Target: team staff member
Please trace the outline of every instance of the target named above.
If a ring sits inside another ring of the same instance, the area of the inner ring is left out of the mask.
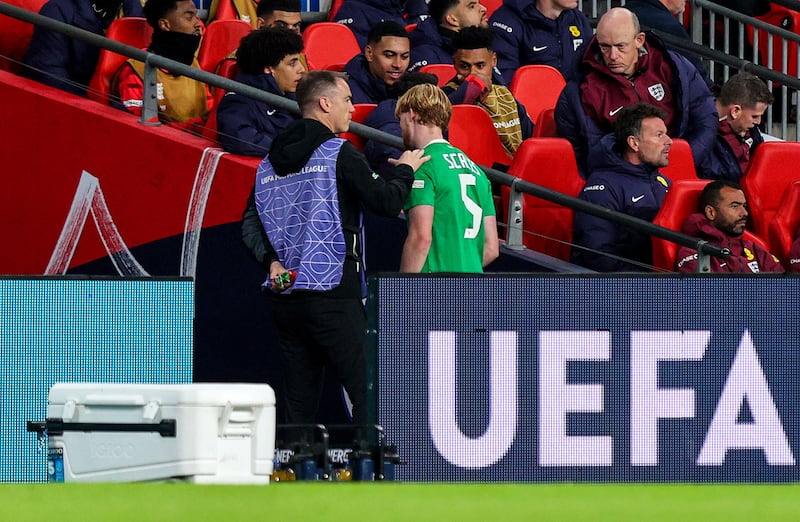
[[[243,217],[243,241],[269,272],[272,290],[281,290],[272,294],[273,315],[279,336],[287,423],[311,423],[316,421],[324,370],[327,366],[346,390],[353,404],[353,421],[365,423],[366,367],[364,348],[366,320],[363,305],[363,253],[360,238],[361,205],[382,216],[398,215],[409,192],[415,170],[427,160],[421,150],[407,151],[397,160],[393,178],[385,179],[373,173],[362,154],[350,143],[335,135],[347,130],[354,110],[346,75],[329,71],[311,71],[298,85],[296,94],[302,117],[276,136],[269,154],[258,168],[254,192]],[[297,271],[293,284],[282,287],[275,283],[288,270]]]
[[[711,257],[711,272],[735,272],[739,273],[784,272],[783,268],[776,257],[753,241],[743,238],[748,217],[747,204],[745,196],[739,185],[731,180],[715,180],[705,186],[700,196],[698,212],[689,216],[681,229],[685,234],[704,239],[713,244],[729,249],[731,253],[730,257],[725,259]],[[678,249],[676,267],[679,272],[692,273],[697,271],[697,254],[695,250],[685,246]]]
[[[396,114],[399,118],[405,147],[417,149],[422,147],[431,160],[416,172],[413,186],[406,205],[409,233],[403,249],[400,271],[405,272],[482,272],[482,268],[498,257],[499,249],[494,206],[489,181],[484,173],[463,152],[449,144],[443,137],[452,113],[452,106],[443,91],[434,85],[424,84],[413,87],[398,100]]]

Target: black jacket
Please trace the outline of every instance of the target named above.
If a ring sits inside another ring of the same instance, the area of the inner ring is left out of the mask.
[[[374,174],[363,155],[349,142],[345,142],[340,149],[336,164],[337,188],[341,218],[348,254],[345,260],[342,282],[337,288],[325,293],[328,297],[345,298],[361,298],[361,273],[364,269],[363,262],[363,246],[356,230],[360,230],[361,208],[366,208],[377,214],[388,217],[396,216],[401,210],[410,190],[413,179],[413,170],[407,164],[394,167],[393,178],[384,178]],[[308,161],[311,155],[321,144],[335,136],[328,128],[316,120],[302,119],[294,122],[276,137],[268,157],[279,176],[299,171]],[[268,270],[272,262],[279,259],[268,240],[255,205],[254,193],[252,192],[243,216],[242,239],[258,261]],[[298,291],[281,298],[307,293]]]

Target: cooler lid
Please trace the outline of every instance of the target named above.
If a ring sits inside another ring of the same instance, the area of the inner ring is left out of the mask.
[[[275,406],[275,394],[271,387],[265,384],[225,383],[175,384],[136,384],[114,383],[55,383],[49,390],[49,404],[65,404],[68,400],[80,405],[135,406],[143,406],[155,400],[162,405],[217,406],[234,405],[252,405]]]

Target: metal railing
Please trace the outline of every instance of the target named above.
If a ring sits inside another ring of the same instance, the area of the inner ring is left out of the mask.
[[[146,123],[157,114],[156,101],[155,68],[162,68],[229,91],[234,91],[246,96],[298,114],[299,110],[296,102],[252,87],[109,39],[0,1],[0,14],[26,21],[135,59],[144,62],[146,66],[143,103],[144,109],[140,121]],[[486,166],[481,166],[491,180],[512,187],[509,205],[506,245],[510,248],[522,249],[523,215],[522,195],[527,194],[559,204],[576,211],[584,212],[696,250],[699,254],[698,271],[709,272],[710,260],[708,256],[729,257],[729,250],[687,235],[664,228],[620,212],[610,210],[532,183]],[[351,121],[350,131],[369,139],[398,148],[403,149],[402,138]]]

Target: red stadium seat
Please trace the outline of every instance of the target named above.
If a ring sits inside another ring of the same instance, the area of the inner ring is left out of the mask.
[[[788,253],[800,227],[800,181],[796,181],[789,186],[784,195],[774,218],[769,224],[769,233],[768,238],[772,253],[779,257],[785,263],[788,259]],[[787,270],[790,268],[785,266]]]
[[[0,15],[0,70],[4,70],[19,74],[21,70],[20,64],[32,37],[33,25],[7,16]],[[34,12],[38,12],[47,0],[4,0],[10,4]]]
[[[496,164],[508,166],[511,162],[511,158],[506,152],[495,129],[490,116],[483,108],[475,105],[454,105],[452,117],[448,128],[449,134],[448,139],[452,145],[466,153],[468,157],[478,164],[491,167]]]
[[[652,223],[676,231],[680,232],[686,219],[692,214],[698,212],[699,197],[703,189],[711,180],[678,180],[672,184],[658,213]],[[652,236],[653,265],[657,268],[669,271],[675,271],[676,257],[679,246],[675,243]],[[769,251],[765,241],[748,231],[745,231],[743,238],[756,242]]]
[[[485,6],[487,9],[486,15],[488,19],[498,8],[502,6],[504,0],[481,0],[481,4]]]
[[[746,196],[750,212],[750,223],[749,228],[761,237],[769,237],[768,226],[772,222],[781,203],[784,193],[794,181],[800,180],[800,172],[797,167],[800,163],[800,142],[765,142],[758,147],[752,158],[747,171],[741,180],[741,184]]]
[[[546,109],[555,107],[559,96],[566,84],[563,75],[556,69],[546,65],[526,65],[518,69],[514,75],[509,88],[514,96],[526,109],[531,119],[535,122],[540,112]]]
[[[214,141],[218,141],[217,128],[217,110],[220,102],[227,91],[221,88],[213,88],[214,105],[203,132],[203,136]],[[218,65],[214,73],[229,79],[234,79],[239,70],[236,60],[232,58],[224,58]]]
[[[533,137],[558,137],[557,128],[554,117],[555,108],[548,108],[540,112],[538,117],[535,122]]]
[[[672,181],[681,180],[694,180],[698,179],[696,172],[691,148],[687,141],[679,138],[674,138],[670,151],[669,158],[669,166],[659,169],[666,177]]]
[[[354,104],[355,111],[352,116],[352,121],[359,123],[363,123],[367,117],[377,106],[377,104],[369,104],[365,103],[363,104]],[[348,140],[356,146],[359,150],[363,150],[366,142],[366,139],[357,134],[349,132],[343,132],[339,136]]]
[[[322,22],[310,25],[303,34],[305,53],[309,70],[333,69],[338,70],[353,57],[361,53],[358,43],[350,28],[344,25],[330,22]]]
[[[239,47],[241,39],[252,31],[252,27],[246,22],[236,19],[230,20],[218,20],[208,25],[203,35],[197,58],[201,69],[210,72],[214,72],[221,61],[227,57]]]
[[[576,198],[584,186],[584,181],[579,175],[572,147],[567,140],[560,138],[531,138],[524,141],[517,151],[508,173],[525,180]],[[530,249],[569,261],[572,239],[574,214],[571,209],[533,196],[525,195],[523,199],[523,244]],[[508,208],[510,188],[504,185],[501,189],[504,213]]]
[[[768,34],[764,31],[759,31],[758,49],[760,56],[760,62],[775,71],[782,72],[783,66],[783,49],[784,39],[780,37],[773,37],[771,43],[768,38]],[[796,34],[800,34],[800,12],[772,4],[771,10],[761,16],[755,17],[759,20]],[[798,71],[797,62],[797,45],[787,40],[787,68],[785,75],[796,76]],[[746,28],[749,43],[752,47],[754,41],[754,27],[747,23]],[[772,54],[772,64],[767,62],[770,50]],[[769,48],[772,43],[772,49]]]
[[[332,0],[331,5],[329,10],[328,21],[333,23],[335,16],[338,12],[345,0]]]
[[[420,72],[436,75],[439,87],[443,87],[452,79],[457,75],[454,67],[452,64],[429,64],[420,68]]]
[[[111,82],[122,64],[128,59],[124,56],[105,49],[101,49],[97,65],[89,86],[87,97],[104,104],[108,104],[111,91]],[[107,31],[106,37],[137,48],[146,48],[150,43],[153,30],[144,18],[128,17],[113,20]]]

